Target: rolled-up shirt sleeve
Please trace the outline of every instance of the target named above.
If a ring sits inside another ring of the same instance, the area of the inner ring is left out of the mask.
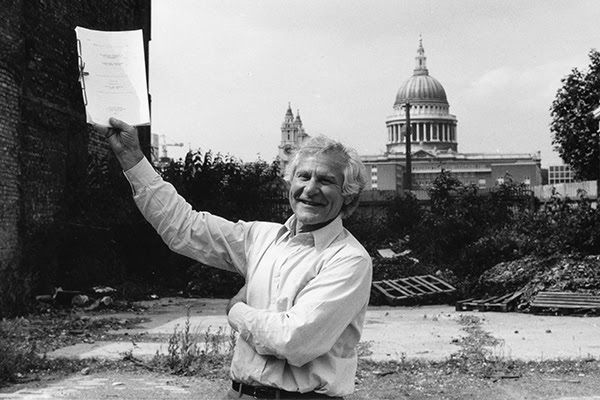
[[[254,308],[244,303],[237,303],[230,311],[228,317],[230,325],[240,334],[241,338],[251,345],[260,355],[269,355],[284,359],[293,366],[301,366],[330,351],[338,339],[368,304],[371,281],[371,260],[360,253],[335,258],[328,261],[321,270],[298,294],[293,306],[284,312],[276,312]],[[351,335],[357,335],[349,340],[352,350],[360,338],[360,328],[355,332],[349,329]],[[347,336],[344,341],[349,342]]]
[[[187,201],[181,197],[170,183],[164,181],[145,158],[124,173],[132,188],[135,203],[145,218],[154,228],[171,250],[211,266],[240,273],[246,275],[246,239],[250,224],[242,221],[235,223],[209,213],[195,211]]]

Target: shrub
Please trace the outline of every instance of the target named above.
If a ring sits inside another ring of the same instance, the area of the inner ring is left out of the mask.
[[[0,353],[3,357],[0,357],[0,387],[9,382],[14,382],[16,378],[20,374],[25,373],[40,363],[41,358],[37,353],[35,343],[31,343],[27,340],[22,340],[19,334],[20,326],[25,320],[20,318],[11,321],[5,320],[0,321]]]

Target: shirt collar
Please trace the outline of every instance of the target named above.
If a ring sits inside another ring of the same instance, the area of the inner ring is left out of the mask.
[[[343,231],[342,217],[338,215],[335,219],[325,226],[319,229],[306,233],[311,234],[314,240],[314,244],[317,250],[321,250],[329,246]],[[285,222],[284,226],[292,237],[295,233],[297,220],[295,215],[293,215]]]

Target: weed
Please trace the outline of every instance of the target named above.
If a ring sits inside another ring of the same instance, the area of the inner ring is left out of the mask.
[[[218,376],[224,374],[230,363],[237,338],[235,331],[228,333],[221,326],[214,333],[210,327],[203,332],[192,332],[190,318],[190,308],[188,307],[186,314],[186,319],[182,329],[176,326],[173,333],[169,338],[168,343],[167,354],[155,354],[149,365],[152,369],[167,370],[175,374],[187,375]]]

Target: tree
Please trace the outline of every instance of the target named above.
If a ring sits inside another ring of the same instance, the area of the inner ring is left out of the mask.
[[[207,211],[233,221],[240,219],[249,220],[263,220],[283,222],[290,212],[288,208],[286,185],[279,173],[279,163],[275,161],[270,165],[263,160],[245,163],[229,155],[215,154],[209,150],[204,153],[199,151],[189,152],[183,162],[174,162],[162,171],[163,178],[173,184],[180,195],[188,201],[194,209]]]
[[[550,109],[552,120],[550,128],[553,135],[553,144],[563,160],[573,168],[577,178],[582,179],[593,180],[598,178],[599,146],[599,139],[597,129],[597,124],[592,115],[592,111],[600,105],[600,52],[592,48],[589,54],[590,62],[589,69],[585,72],[574,68],[569,75],[562,79],[562,86],[558,91]]]

